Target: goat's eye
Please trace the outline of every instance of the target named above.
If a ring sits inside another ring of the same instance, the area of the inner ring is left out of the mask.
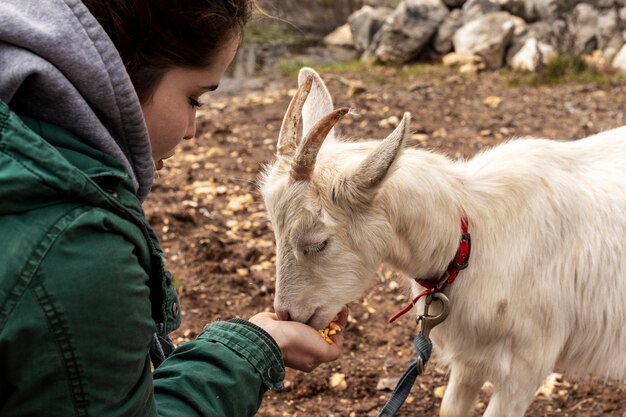
[[[311,245],[306,246],[303,251],[305,255],[310,255],[322,252],[327,246],[328,244],[328,239],[325,240]]]

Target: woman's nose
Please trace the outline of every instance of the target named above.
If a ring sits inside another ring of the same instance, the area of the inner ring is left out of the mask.
[[[190,118],[188,122],[188,126],[184,136],[183,139],[186,140],[193,139],[191,138],[195,137],[196,131],[196,114],[195,109],[192,113]]]

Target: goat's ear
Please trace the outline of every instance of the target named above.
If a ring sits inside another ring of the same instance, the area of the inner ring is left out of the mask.
[[[386,177],[391,167],[398,156],[409,133],[410,113],[406,112],[401,121],[394,131],[386,138],[382,141],[380,145],[362,162],[351,176],[345,180],[343,192],[348,194],[352,201],[357,201],[366,204],[370,201],[378,187]]]
[[[307,135],[311,128],[321,119],[334,110],[332,98],[325,84],[317,72],[311,68],[304,67],[299,71],[298,82],[300,86],[309,77],[313,78],[311,89],[302,109],[302,121],[303,135]],[[334,138],[334,129],[328,133],[328,138]]]

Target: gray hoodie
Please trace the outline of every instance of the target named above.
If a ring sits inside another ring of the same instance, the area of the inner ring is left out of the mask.
[[[142,202],[150,190],[154,174],[154,164],[151,155],[149,138],[138,98],[118,52],[106,33],[80,0],[1,0],[0,5],[0,99],[8,104],[14,112],[63,127],[84,140],[89,145],[111,155],[123,163],[135,183],[138,197]]]

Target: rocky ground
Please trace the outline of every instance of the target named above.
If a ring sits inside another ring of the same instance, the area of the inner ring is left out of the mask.
[[[295,83],[295,77],[262,81],[262,88],[212,96],[200,113],[197,140],[186,143],[177,155],[166,163],[144,208],[160,237],[180,292],[184,318],[183,326],[173,335],[176,344],[195,337],[208,321],[238,316],[246,318],[257,312],[271,308],[274,288],[274,238],[255,181],[259,170],[273,158],[277,133]],[[449,69],[414,67],[395,69],[377,67],[359,71],[322,71],[337,106],[351,106],[359,116],[343,121],[337,128],[340,134],[356,138],[381,138],[389,134],[405,110],[413,113],[411,146],[421,146],[462,159],[511,137],[532,135],[556,139],[577,139],[601,130],[626,124],[626,83],[618,79],[605,83],[569,83],[538,87],[512,82],[513,76],[505,73],[485,73],[466,78]],[[268,393],[258,415],[262,417],[303,416],[318,417],[341,416],[375,416],[389,393],[384,383],[399,376],[413,356],[411,340],[416,330],[415,322],[406,316],[389,326],[386,319],[408,301],[408,292],[400,277],[382,267],[379,282],[366,297],[352,304],[343,358],[335,363],[322,366],[310,374],[288,371],[285,391]],[[554,374],[538,394],[526,416],[597,416],[626,417],[626,384],[622,381],[608,381]],[[436,416],[447,379],[446,370],[437,365],[437,352],[420,378],[399,416]],[[479,417],[488,402],[490,387],[485,385],[471,415]]]

